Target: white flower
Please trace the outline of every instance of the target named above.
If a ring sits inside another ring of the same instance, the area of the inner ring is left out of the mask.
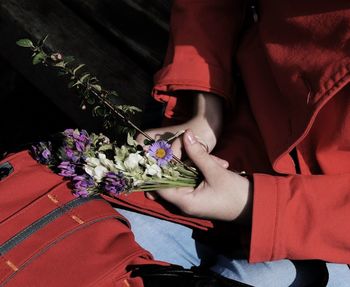
[[[157,160],[148,153],[146,153],[146,156],[148,163],[153,164],[157,162]]]
[[[102,179],[108,171],[109,170],[105,167],[101,165],[94,167],[90,167],[92,166],[85,165],[84,168],[86,173],[93,177],[96,182],[101,182]]]
[[[95,167],[94,171],[95,173],[94,177],[98,183],[99,182],[100,182],[104,176],[108,171],[109,170],[105,167],[100,165],[100,166]]]
[[[110,165],[113,166],[113,162],[112,162],[107,159],[106,158],[104,154],[99,154],[99,158],[89,157],[85,160],[87,164],[84,165],[84,169],[86,173],[93,177],[96,182],[101,182],[101,181],[104,176],[108,171],[108,168]]]
[[[108,168],[109,170],[113,170],[114,169],[114,165],[113,161],[110,160],[106,158],[106,155],[102,153],[99,153],[98,155],[100,163],[104,166]]]
[[[100,165],[100,163],[99,159],[93,157],[90,157],[86,158],[86,163],[90,166],[95,167],[99,165]]]
[[[134,180],[133,185],[135,187],[137,187],[143,184],[144,182],[144,180],[139,180],[141,179],[137,180]]]
[[[94,173],[94,167],[92,167],[88,165],[84,165],[84,169],[86,173],[92,177],[93,177]]]
[[[162,171],[160,167],[156,164],[151,164],[153,165],[146,164],[146,167],[145,174],[153,176],[153,175],[157,175],[157,177],[161,178],[162,174]]]
[[[129,154],[129,152],[125,145],[121,146],[120,148],[116,147],[115,150],[115,158],[114,156],[115,161],[120,160],[124,160]]]
[[[126,170],[123,162],[121,161],[116,157],[115,158],[116,164],[115,162],[114,168],[118,170],[124,171]]]
[[[124,164],[124,165],[128,170],[132,170],[138,167],[140,163],[141,164],[144,164],[144,158],[140,155],[137,153],[131,153],[133,154],[129,154],[129,156],[125,159]]]

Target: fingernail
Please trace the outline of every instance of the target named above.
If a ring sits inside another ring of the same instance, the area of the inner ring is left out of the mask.
[[[187,130],[187,137],[190,143],[193,144],[197,142],[196,138],[195,137],[192,132],[193,131]]]

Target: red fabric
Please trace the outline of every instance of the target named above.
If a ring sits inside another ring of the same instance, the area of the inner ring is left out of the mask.
[[[119,196],[118,198],[113,198],[106,196],[103,197],[108,201],[116,204],[122,206],[144,213],[160,218],[179,223],[190,227],[199,229],[206,230],[213,227],[213,223],[211,221],[203,219],[189,217],[185,215],[183,215],[171,205],[164,203],[161,204],[155,201],[147,199],[143,192],[135,192],[131,194]]]
[[[350,220],[350,116],[349,89],[347,85],[350,80],[350,1],[341,0],[311,2],[302,0],[290,1],[260,0],[260,21],[252,25],[241,39],[237,37],[241,26],[244,1],[194,1],[176,0],[174,4],[171,23],[171,39],[164,68],[156,75],[154,93],[156,98],[166,100],[165,96],[177,89],[191,89],[214,92],[227,98],[232,94],[230,78],[232,58],[236,58],[247,94],[235,94],[235,113],[227,114],[222,137],[216,151],[218,155],[229,160],[232,170],[245,170],[254,174],[253,218],[250,257],[251,262],[274,260],[283,258],[300,259],[321,259],[334,262],[350,263]],[[296,149],[300,171],[298,175],[290,151]],[[165,116],[171,116],[175,102],[172,98]]]
[[[7,157],[4,161],[10,162],[15,171],[0,182],[0,285],[13,286],[59,287],[64,286],[86,286],[123,287],[128,286],[143,287],[142,279],[138,277],[131,278],[130,270],[137,266],[148,264],[168,265],[169,264],[153,260],[152,255],[137,244],[125,218],[119,214],[104,200],[93,200],[69,209],[63,205],[75,199],[66,181],[60,176],[53,173],[45,166],[38,163],[29,155],[27,150]],[[58,211],[62,212],[58,216],[52,217],[52,221],[42,224],[34,230],[32,224],[47,215]],[[19,233],[24,231],[28,232],[26,236]]]
[[[165,117],[172,117],[178,99],[171,93],[178,90],[199,90],[209,92],[213,92],[229,100],[232,90],[232,85],[231,81],[232,73],[232,59],[234,48],[236,44],[234,40],[237,36],[239,31],[239,27],[233,24],[237,21],[242,21],[244,7],[240,1],[223,0],[219,1],[203,0],[205,1],[182,0],[180,1],[174,1],[172,11],[170,40],[164,66],[155,76],[155,86],[153,90],[153,94],[154,98],[160,101],[167,102]],[[220,50],[216,49],[220,46]]]

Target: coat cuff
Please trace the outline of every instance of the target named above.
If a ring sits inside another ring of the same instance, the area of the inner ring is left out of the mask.
[[[215,65],[210,65],[204,61],[192,60],[194,61],[178,62],[167,65],[155,74],[154,81],[155,83],[152,94],[155,100],[166,103],[165,116],[171,119],[174,115],[174,111],[177,104],[177,97],[172,93],[181,90],[193,90],[213,93],[228,100],[232,92],[232,83],[231,74],[224,71]]]
[[[278,189],[276,180],[274,176],[263,174],[254,174],[254,183],[253,204],[252,227],[250,250],[249,262],[254,263],[267,261],[271,261],[273,256],[273,250],[275,238],[275,233],[277,218],[277,201]]]

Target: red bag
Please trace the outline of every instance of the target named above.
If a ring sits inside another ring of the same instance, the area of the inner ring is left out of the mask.
[[[99,196],[88,198],[77,198],[73,196],[66,180],[55,174],[47,167],[36,162],[26,150],[19,153],[11,155],[0,163],[5,171],[9,174],[0,181],[0,286],[10,287],[15,286],[55,287],[70,286],[143,286],[142,279],[138,277],[132,277],[131,272],[135,266],[151,264],[169,265],[152,259],[152,255],[137,244],[125,218],[119,214],[104,200]]]

